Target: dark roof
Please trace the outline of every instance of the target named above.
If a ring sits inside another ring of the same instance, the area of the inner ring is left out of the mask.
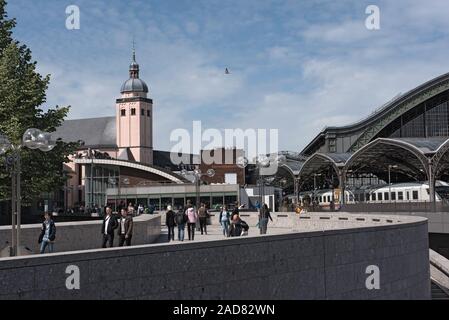
[[[443,137],[434,137],[430,138],[395,138],[395,140],[398,140],[406,142],[416,147],[421,150],[424,154],[431,153],[435,152],[441,145],[447,141],[447,138]]]
[[[171,160],[171,152],[167,151],[154,150],[153,153],[153,161],[154,165],[163,168],[175,171],[177,171],[182,170],[180,166],[176,164],[173,164]],[[189,161],[188,159],[189,164],[193,164],[195,159],[193,154],[184,154],[182,155],[189,159]],[[176,156],[178,157],[178,153]]]
[[[398,95],[388,102],[373,112],[373,113],[361,120],[351,124],[342,126],[328,126],[322,129],[307,146],[302,149],[301,154],[308,154],[309,149],[310,150],[318,149],[317,144],[319,144],[326,135],[331,133],[348,134],[361,134],[371,127],[382,118],[408,101],[411,101],[431,88],[436,88],[449,80],[449,73],[444,74],[426,82],[411,90],[403,94]]]
[[[76,142],[82,139],[85,147],[117,147],[116,142],[116,117],[102,117],[100,118],[94,118],[71,120],[65,120],[61,126],[51,135],[56,139],[60,138],[66,142]]]
[[[142,80],[138,78],[130,78],[122,85],[121,89],[121,93],[132,92],[141,92],[148,93],[148,87],[146,83]]]

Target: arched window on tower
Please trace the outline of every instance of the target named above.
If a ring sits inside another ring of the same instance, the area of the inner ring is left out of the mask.
[[[131,110],[131,115],[134,116],[136,115],[136,110],[137,109],[133,108]]]
[[[126,116],[126,110],[125,109],[121,109],[121,116]]]

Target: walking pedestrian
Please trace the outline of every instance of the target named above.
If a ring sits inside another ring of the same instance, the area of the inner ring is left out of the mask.
[[[223,206],[221,209],[219,216],[219,223],[221,224],[223,232],[223,235],[226,237],[228,235],[228,231],[230,222],[230,215],[228,211],[226,206]]]
[[[239,215],[240,211],[239,207],[239,203],[237,202],[236,202],[233,209],[231,216],[231,221],[235,220],[234,219],[235,214],[236,215]]]
[[[112,213],[112,209],[110,207],[106,207],[106,215],[103,221],[102,226],[101,232],[103,235],[102,248],[106,248],[109,243],[109,247],[113,247],[114,237],[114,231],[118,226],[117,220],[113,217]]]
[[[132,203],[130,202],[128,206],[128,209],[127,210],[129,215],[134,216],[135,214],[135,209]]]
[[[241,219],[239,215],[234,215],[234,217],[230,224],[229,231],[229,237],[237,237],[241,236],[249,234],[248,233],[249,227],[247,223]]]
[[[45,253],[45,249],[48,247],[48,249],[49,253],[53,253],[54,249],[54,244],[56,233],[56,227],[54,221],[53,221],[50,213],[49,212],[45,212],[44,217],[45,219],[42,225],[41,233],[39,237],[38,243],[40,244],[40,252],[41,254]]]
[[[201,235],[203,235],[203,230],[205,235],[207,235],[207,219],[209,215],[209,213],[204,203],[202,203],[200,208],[198,212],[198,214],[200,226]]]
[[[119,247],[121,247],[125,244],[127,246],[131,246],[131,242],[133,233],[133,217],[129,214],[125,208],[121,209],[121,217],[118,222]]]
[[[178,240],[180,241],[184,241],[185,227],[185,225],[188,220],[187,216],[186,216],[184,208],[182,208],[176,213],[175,218],[175,222],[178,228]]]
[[[168,229],[168,241],[174,241],[174,229],[176,224],[175,219],[175,214],[172,210],[172,206],[170,205],[167,206],[166,219],[166,225]]]
[[[137,212],[138,212],[138,215],[140,215],[144,213],[144,206],[141,204],[139,204]]]
[[[198,217],[198,215],[196,211],[190,203],[186,211],[186,214],[188,219],[187,226],[188,230],[188,234],[189,240],[194,240],[195,231],[195,227]]]
[[[267,232],[268,219],[270,219],[272,222],[273,220],[271,216],[270,211],[266,203],[265,202],[262,206],[262,207],[259,214],[259,222],[260,234],[266,234]]]

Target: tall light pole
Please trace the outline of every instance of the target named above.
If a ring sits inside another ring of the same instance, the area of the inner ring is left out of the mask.
[[[200,185],[201,179],[203,176],[214,177],[215,175],[215,170],[213,169],[208,169],[206,173],[202,173],[200,169],[196,168],[193,172],[194,181],[195,187],[196,202],[196,206],[197,210],[199,209],[200,205]],[[184,176],[188,176],[189,172],[185,169],[183,169],[180,173]]]
[[[394,168],[394,169],[399,167],[396,165],[388,165],[388,177],[389,193],[389,200],[390,204],[392,202],[391,191],[391,169]]]
[[[265,170],[272,171],[268,169],[273,165],[278,166],[286,161],[286,157],[283,155],[278,155],[274,158],[261,154],[254,159],[254,163],[258,169],[257,178],[259,190],[260,207],[262,208],[265,196],[265,176],[267,176],[263,171]],[[237,160],[237,165],[242,168],[246,167],[249,162],[245,157],[238,157]]]
[[[13,143],[7,138],[3,136],[0,139],[0,154],[4,154],[11,150],[11,155],[7,157],[7,162],[11,167],[11,174],[12,178],[11,189],[12,215],[11,226],[12,230],[11,234],[12,238],[11,249],[11,256],[15,256],[20,255],[21,231],[21,158],[20,151],[23,146],[33,150],[38,149],[44,152],[51,151],[56,146],[56,142],[52,139],[51,134],[35,128],[31,128],[26,130],[22,137],[22,140],[18,143]]]

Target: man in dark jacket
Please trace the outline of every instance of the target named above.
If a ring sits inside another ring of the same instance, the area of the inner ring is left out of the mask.
[[[175,219],[175,214],[173,210],[172,212],[172,208],[169,204],[169,206],[167,206],[166,219],[166,225],[168,229],[168,242],[173,241],[174,241],[174,228],[176,224]]]
[[[272,222],[273,220],[271,216],[270,211],[266,203],[265,202],[260,210],[259,217],[259,222],[260,234],[266,234],[267,232],[268,219],[270,219]]]
[[[121,217],[118,222],[118,233],[117,231],[119,238],[119,247],[122,247],[126,242],[126,246],[131,246],[131,241],[133,233],[133,217],[129,214],[125,208],[121,209]]]
[[[207,235],[207,218],[209,217],[209,213],[204,203],[203,203],[199,209],[198,212],[199,221],[200,225],[200,229],[202,236],[203,234],[203,230],[205,235]]]
[[[54,222],[51,218],[51,214],[49,212],[45,212],[44,217],[45,217],[45,221],[43,223],[40,236],[39,237],[38,243],[40,244],[40,253],[42,254],[44,253],[47,246],[48,246],[49,252],[50,253],[52,253],[54,249],[54,243],[56,232],[56,227]]]
[[[109,243],[109,247],[113,247],[114,237],[114,231],[118,226],[117,220],[112,216],[112,210],[109,206],[106,209],[106,215],[103,221],[102,226],[101,232],[103,236],[102,247],[106,248],[107,243]]]
[[[239,215],[234,215],[233,219],[231,222],[229,229],[229,237],[238,237],[244,235],[246,235],[249,229],[249,227],[247,223],[241,219]]]

